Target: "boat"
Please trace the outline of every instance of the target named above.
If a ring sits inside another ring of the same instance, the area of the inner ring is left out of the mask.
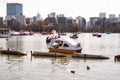
[[[29,35],[33,35],[35,33],[31,31],[19,31],[19,32],[12,30],[14,31],[10,31],[10,33],[12,36],[16,36]]]
[[[10,31],[11,36],[16,36],[20,34],[19,32],[15,31]]]
[[[81,53],[82,48],[80,43],[78,43],[69,38],[59,38],[55,39],[52,39],[48,47],[49,51],[49,52],[53,52],[64,53],[69,53],[74,54],[72,53],[80,52]]]
[[[8,38],[12,36],[9,34],[9,29],[1,28],[0,29],[0,38]]]
[[[106,32],[106,34],[111,34],[111,32]]]
[[[93,36],[97,36],[98,38],[103,36],[100,34],[102,33],[96,32],[95,32],[91,35]]]
[[[59,35],[66,35],[66,33],[62,33]]]
[[[97,34],[99,33],[96,32],[92,33],[92,36],[97,36]]]
[[[51,36],[47,36],[46,41],[46,43],[50,43],[51,40],[54,39],[60,38],[60,35],[53,35]]]
[[[73,33],[75,34],[71,34],[70,37],[71,38],[75,39],[79,37],[78,36],[77,33]]]
[[[34,33],[35,32],[31,31],[30,30],[29,35],[33,35]]]
[[[41,35],[48,35],[48,33],[46,32],[41,32]]]
[[[98,33],[97,35],[98,39],[100,37],[102,37],[101,33]]]
[[[59,30],[58,33],[58,35],[66,35],[66,33],[62,32]]]

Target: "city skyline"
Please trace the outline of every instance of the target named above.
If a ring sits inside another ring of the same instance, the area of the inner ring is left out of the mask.
[[[108,17],[110,13],[111,14],[115,14],[117,18],[118,17],[120,13],[120,4],[119,6],[120,1],[118,0],[115,1],[111,0],[89,0],[91,1],[86,0],[82,1],[84,0],[68,0],[70,1],[66,0],[41,0],[37,1],[33,0],[30,1],[26,0],[0,0],[0,16],[5,17],[6,15],[6,4],[9,3],[19,3],[23,4],[23,14],[27,17],[32,17],[36,15],[38,14],[36,13],[41,13],[39,14],[43,17],[41,18],[46,18],[49,13],[54,12],[57,14],[63,14],[67,17],[71,17],[74,18],[78,16],[84,17],[87,20],[89,20],[90,17],[99,17],[99,13],[103,12],[106,13],[106,17]]]

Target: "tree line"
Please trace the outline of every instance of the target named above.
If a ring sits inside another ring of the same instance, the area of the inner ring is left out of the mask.
[[[20,23],[13,21],[7,21],[7,25],[6,25],[2,23],[0,23],[0,28],[9,28],[9,29],[18,31],[23,30],[27,31],[42,32],[44,31],[47,32],[54,30],[52,29],[56,30],[60,30],[62,32],[102,32],[100,33],[109,32],[116,33],[120,33],[120,23],[116,23],[114,22],[112,23],[96,22],[94,26],[81,26],[80,24],[76,23],[74,23],[64,27],[62,26],[58,23],[52,23],[52,25],[50,25],[50,26],[43,21],[39,21],[35,22],[32,23],[27,25],[28,26],[22,25]]]

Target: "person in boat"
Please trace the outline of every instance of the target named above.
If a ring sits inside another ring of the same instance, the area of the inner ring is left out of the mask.
[[[59,42],[55,42],[53,45],[54,48],[57,48],[62,46],[63,42],[64,41],[57,41]]]

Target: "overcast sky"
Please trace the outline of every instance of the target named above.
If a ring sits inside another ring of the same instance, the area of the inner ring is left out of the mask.
[[[46,18],[48,13],[55,12],[57,14],[63,14],[67,17],[70,17],[75,18],[77,16],[81,16],[87,19],[88,21],[89,19],[89,17],[98,17],[100,12],[105,12],[107,17],[110,15],[108,14],[115,14],[117,18],[118,17],[120,13],[120,0],[0,0],[0,16],[4,17],[6,14],[6,4],[9,3],[22,3],[23,5],[23,14],[27,17],[32,17],[36,15],[38,14],[36,13],[40,13],[43,18]]]

